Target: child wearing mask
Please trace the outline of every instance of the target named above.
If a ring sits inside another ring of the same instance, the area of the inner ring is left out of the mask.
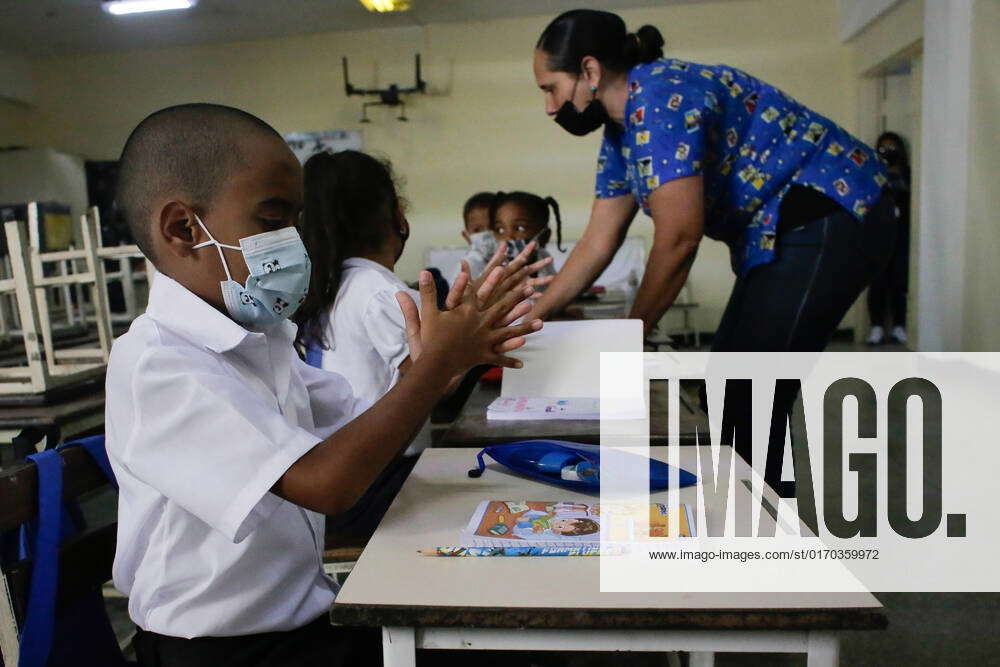
[[[469,266],[471,277],[475,278],[482,274],[487,264],[497,250],[495,240],[492,233],[490,213],[495,193],[483,191],[472,195],[465,203],[463,207],[463,227],[462,236],[469,248],[463,259]],[[460,265],[449,278],[449,284],[454,282],[461,270]]]
[[[185,104],[158,111],[140,122],[127,140],[120,161],[118,204],[141,250],[157,267],[147,309],[114,344],[107,371],[106,446],[119,487],[117,548],[113,572],[115,585],[129,597],[129,614],[138,627],[135,644],[140,664],[164,667],[379,663],[379,634],[331,626],[326,615],[339,589],[322,569],[324,514],[338,515],[351,507],[418,430],[453,377],[482,362],[515,367],[521,363],[508,356],[540,322],[508,326],[522,311],[530,289],[508,280],[507,269],[497,268],[473,291],[463,275],[449,294],[450,310],[439,311],[429,272],[420,273],[420,311],[408,293],[395,294],[407,331],[410,362],[406,374],[374,404],[357,395],[343,376],[309,367],[299,359],[292,344],[297,328],[288,320],[310,292],[310,280],[328,267],[312,261],[295,227],[303,205],[303,169],[278,132],[260,119],[238,109],[212,104]]]
[[[490,212],[491,226],[495,240],[499,243],[507,242],[507,253],[511,256],[519,252],[529,243],[533,241],[537,243],[537,249],[531,258],[539,260],[552,257],[545,248],[551,236],[551,230],[549,226],[549,209],[551,209],[556,221],[556,244],[560,251],[562,238],[560,210],[557,201],[551,197],[543,198],[537,195],[521,191],[496,193]],[[549,282],[556,271],[550,262],[538,274],[538,278],[549,278],[545,282]]]

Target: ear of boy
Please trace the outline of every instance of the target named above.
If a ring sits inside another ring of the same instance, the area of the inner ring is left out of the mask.
[[[226,274],[217,248],[213,246],[194,249],[196,245],[211,240],[194,218],[197,214],[191,206],[179,201],[168,201],[160,210],[154,233],[153,244],[159,270],[173,279],[224,314],[227,314],[220,286],[221,281],[226,280]],[[239,251],[222,249],[234,280],[245,284],[249,270]],[[232,239],[222,236],[227,230],[213,230],[213,234],[222,243],[232,243]],[[211,222],[205,224],[215,224],[215,216],[211,216]]]

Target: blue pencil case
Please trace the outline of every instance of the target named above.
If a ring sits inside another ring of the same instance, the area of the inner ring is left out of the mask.
[[[488,455],[499,463],[526,476],[568,488],[586,491],[600,491],[600,447],[595,445],[555,440],[527,440],[484,447],[477,455],[478,467],[467,472],[470,477],[479,478],[486,469],[484,455]],[[649,459],[650,491],[668,489],[670,465],[660,461]],[[679,487],[685,487],[697,483],[697,476],[679,468]]]

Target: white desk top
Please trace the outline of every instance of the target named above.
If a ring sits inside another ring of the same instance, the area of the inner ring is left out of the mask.
[[[475,465],[475,448],[426,449],[398,496],[358,561],[333,606],[335,622],[347,622],[338,616],[338,608],[451,608],[455,611],[525,612],[530,609],[592,611],[622,610],[630,612],[679,610],[760,610],[800,613],[820,610],[842,615],[850,611],[874,612],[884,625],[878,600],[868,593],[601,593],[599,590],[599,558],[439,558],[418,555],[417,550],[457,544],[460,532],[481,499],[569,500],[580,495],[519,477],[492,463],[480,479],[468,478],[467,471]],[[696,447],[681,447],[681,466],[690,466],[696,453]],[[696,487],[681,489],[681,502],[693,502]],[[878,627],[870,613],[865,621],[842,627]],[[652,447],[653,456],[666,459],[665,447]],[[372,624],[399,624],[398,615],[392,623],[379,622],[375,616],[365,616]],[[664,498],[665,492],[651,494],[651,499]],[[739,461],[748,476],[745,462]]]

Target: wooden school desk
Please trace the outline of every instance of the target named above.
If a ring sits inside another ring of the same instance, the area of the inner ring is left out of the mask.
[[[745,594],[705,593],[599,593],[599,558],[436,558],[417,555],[419,549],[453,545],[480,501],[488,499],[571,500],[581,494],[515,476],[492,463],[481,478],[471,480],[466,473],[475,463],[475,448],[426,449],[339,593],[330,613],[334,624],[382,627],[385,667],[414,666],[416,649],[461,649],[595,651],[692,651],[692,665],[711,666],[714,652],[806,652],[809,667],[832,667],[838,663],[839,645],[835,630],[883,629],[887,622],[880,603],[869,593],[767,593]],[[698,447],[682,447],[681,465],[691,469]],[[740,459],[735,466],[737,480],[750,478],[749,467]],[[694,502],[695,486],[681,489],[681,502]],[[666,459],[666,448],[653,448],[653,456]]]
[[[102,378],[98,382],[86,385],[86,390],[74,395],[60,395],[47,404],[36,404],[31,396],[25,397],[25,405],[16,405],[10,396],[6,397],[4,404],[0,404],[0,447],[8,448],[11,441],[25,428],[34,427],[51,432],[55,440],[67,440],[92,432],[104,423],[105,414],[105,394]],[[19,459],[25,452],[14,453],[5,451],[0,453],[0,465],[11,462],[11,456]]]
[[[600,420],[538,420],[528,421],[486,420],[486,407],[500,395],[500,387],[496,385],[479,385],[471,394],[458,417],[437,443],[438,447],[460,446],[480,446],[536,438],[568,440],[599,445]],[[667,380],[652,381],[650,388],[650,445],[666,445],[668,424],[667,416]],[[682,391],[680,400],[679,433],[679,443],[683,445],[696,444],[696,427],[704,433],[707,428],[707,417],[695,401]]]

